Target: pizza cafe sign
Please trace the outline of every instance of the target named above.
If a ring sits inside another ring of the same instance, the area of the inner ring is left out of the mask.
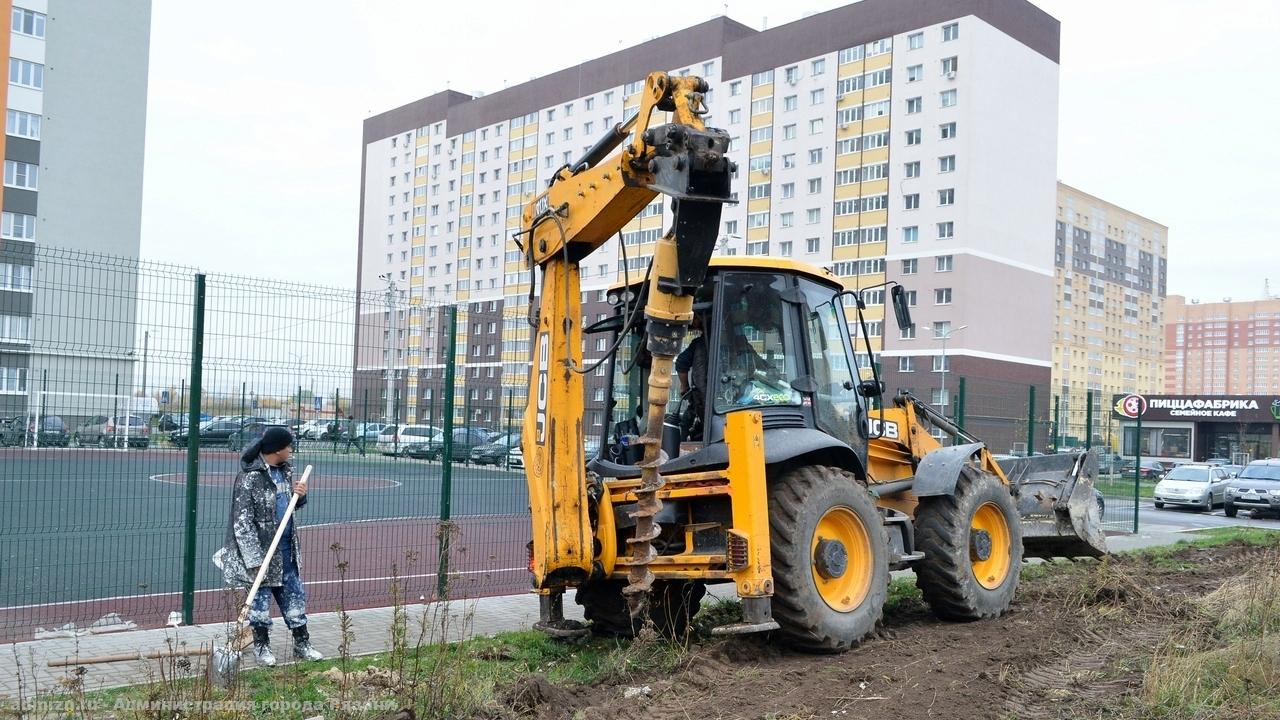
[[[1136,418],[1140,415],[1146,420],[1215,420],[1253,422],[1280,422],[1280,398],[1268,396],[1145,396],[1137,394],[1116,395],[1113,410],[1115,415],[1124,418]]]

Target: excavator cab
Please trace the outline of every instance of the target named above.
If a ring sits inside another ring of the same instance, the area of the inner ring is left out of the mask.
[[[865,468],[869,399],[859,392],[861,384],[838,279],[819,268],[775,260],[729,258],[713,258],[705,281],[694,296],[694,332],[677,360],[670,385],[677,389],[667,407],[662,444],[669,463],[678,460],[682,471],[724,463],[723,447],[728,417],[738,411],[759,412],[765,431],[788,429],[787,440],[766,448],[775,461],[812,451],[837,455],[852,466]],[[619,347],[613,358],[605,411],[610,419],[600,439],[601,455],[590,468],[607,478],[631,475],[641,455],[626,439],[642,434],[649,367],[645,357],[643,323],[626,324],[626,319],[645,298],[645,289],[639,284],[610,291],[616,314],[586,331],[610,334]]]

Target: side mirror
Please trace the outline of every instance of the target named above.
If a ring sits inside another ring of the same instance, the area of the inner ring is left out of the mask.
[[[870,380],[863,380],[858,385],[858,394],[865,398],[872,398],[882,396],[886,387],[882,381]]]
[[[890,293],[896,321],[897,325],[900,330],[904,330],[914,327],[914,323],[911,318],[906,296],[906,292],[901,285],[894,285],[891,289]]]

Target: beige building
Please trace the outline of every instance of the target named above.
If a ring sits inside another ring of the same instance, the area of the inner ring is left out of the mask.
[[[1094,391],[1094,439],[1103,443],[1116,441],[1115,434],[1107,432],[1108,400],[1115,394],[1159,392],[1164,378],[1163,361],[1168,227],[1114,204],[1059,182],[1057,188],[1055,325],[1053,343],[1052,385],[1059,404],[1059,441],[1065,445],[1083,444],[1086,425],[1087,390]]]
[[[1280,298],[1273,297],[1252,301],[1233,301],[1227,298],[1220,302],[1204,303],[1175,295],[1169,296],[1164,331],[1164,392],[1177,394],[1264,395],[1280,394]]]

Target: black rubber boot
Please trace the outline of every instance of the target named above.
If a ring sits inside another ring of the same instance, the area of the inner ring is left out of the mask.
[[[268,667],[276,665],[276,660],[270,648],[269,639],[269,627],[257,626],[253,626],[253,647],[252,649],[255,659],[259,665]]]
[[[292,630],[294,642],[293,654],[296,659],[301,660],[319,660],[323,658],[322,654],[312,647],[307,626],[303,625]]]

